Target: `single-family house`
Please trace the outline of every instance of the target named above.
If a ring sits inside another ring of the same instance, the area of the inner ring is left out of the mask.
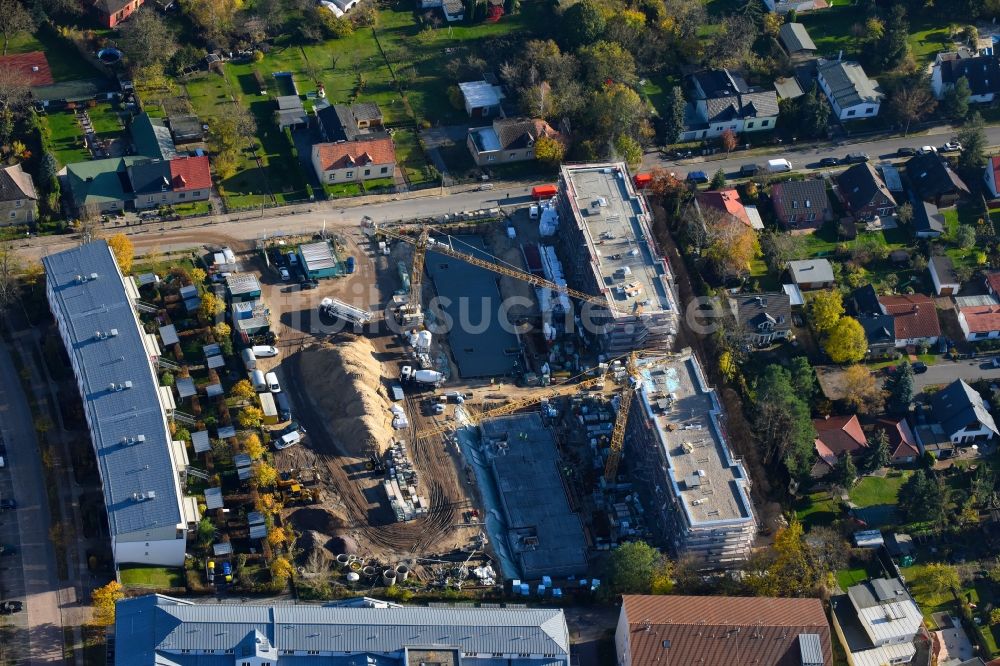
[[[877,432],[885,432],[889,446],[891,464],[906,464],[914,462],[920,455],[919,445],[916,436],[905,417],[890,417],[886,416],[875,419],[873,429]]]
[[[17,75],[16,80],[27,83],[30,88],[53,85],[54,80],[44,52],[40,51],[11,54],[0,56],[0,70],[11,72]]]
[[[868,163],[861,163],[853,166],[841,173],[836,179],[838,195],[846,206],[857,220],[866,221],[871,220],[878,216],[882,217],[893,215],[896,209],[896,202],[886,185],[872,165]]]
[[[793,283],[802,290],[823,289],[833,287],[835,283],[834,275],[832,266],[828,259],[816,259],[793,261],[788,262],[788,271]]]
[[[132,200],[131,191],[125,191],[128,178],[128,168],[135,163],[149,160],[143,157],[127,156],[73,163],[66,166],[66,182],[73,205],[78,214],[88,211],[103,213],[125,211],[126,203]],[[127,187],[131,190],[130,182]]]
[[[865,358],[872,359],[886,358],[893,356],[896,350],[896,342],[894,321],[892,316],[881,313],[864,313],[856,316],[864,331],[868,345]]]
[[[363,140],[370,138],[381,138],[388,135],[383,126],[383,115],[378,105],[374,103],[361,103],[349,105],[335,104],[331,105],[326,99],[317,102],[314,106],[320,133],[325,141],[330,142]]]
[[[467,146],[477,167],[514,162],[535,160],[535,142],[542,137],[548,137],[561,141],[561,135],[542,119],[516,118],[494,119],[491,126],[468,129]]]
[[[67,166],[67,180],[71,200],[77,212],[86,210],[103,213],[123,211],[130,208],[143,209],[209,199],[212,187],[208,156],[178,157],[171,160],[154,160],[140,156],[123,157],[74,163]]]
[[[940,325],[936,308],[932,297],[920,294],[911,294],[907,295],[887,295],[878,297],[885,314],[892,315],[897,348],[925,344],[930,345],[935,343],[941,334]]]
[[[958,321],[967,341],[974,342],[996,338],[1000,337],[1000,305],[975,305],[975,306],[958,307]]]
[[[961,283],[955,271],[953,263],[951,259],[945,255],[936,255],[931,257],[928,263],[928,267],[934,286],[936,294],[940,296],[953,296],[958,294],[961,287]]]
[[[465,109],[468,115],[473,118],[484,118],[500,115],[500,110],[501,101],[504,97],[500,87],[485,80],[458,83],[463,97]]]
[[[749,345],[760,346],[767,345],[777,340],[788,339],[792,335],[791,308],[790,298],[787,293],[740,294],[729,298],[729,304],[741,334],[745,336]]]
[[[144,4],[144,0],[95,0],[93,3],[93,8],[98,15],[100,23],[105,27],[110,28],[115,27],[130,16]]]
[[[169,160],[178,156],[170,130],[165,124],[163,120],[151,118],[148,113],[143,112],[133,118],[129,130],[132,140],[134,154],[158,160]]]
[[[960,78],[965,77],[968,82],[971,95],[970,102],[977,103],[991,103],[1000,91],[1000,56],[993,53],[978,55],[965,48],[957,52],[939,53],[932,67],[931,76],[931,86],[936,97],[941,100],[947,91],[952,88]]]
[[[958,379],[936,393],[930,399],[932,414],[941,426],[945,435],[956,445],[970,445],[978,442],[989,441],[1000,434],[994,420],[981,395],[963,380]]]
[[[308,126],[308,116],[304,108],[301,98],[297,95],[285,95],[276,98],[276,109],[274,113],[275,121],[278,126],[282,131],[287,128],[294,130],[304,128]]]
[[[747,226],[759,231],[765,229],[759,213],[755,206],[744,206],[735,187],[726,189],[701,192],[695,196],[695,206],[704,224],[704,215],[706,210],[716,210],[724,216],[737,220]]]
[[[847,663],[862,666],[889,664],[910,664],[918,653],[915,641],[923,625],[923,616],[920,609],[907,591],[905,585],[897,578],[880,578],[849,587],[847,593],[833,596],[830,601],[834,630],[848,655]]]
[[[809,179],[798,181],[790,181],[773,184],[771,192],[771,199],[775,214],[782,226],[792,233],[810,233],[820,228],[827,222],[833,219],[832,208],[827,194],[825,181],[817,179]]]
[[[877,117],[884,94],[877,81],[868,77],[859,63],[851,61],[826,61],[821,59],[817,66],[817,79],[821,88],[829,100],[837,118],[845,120]]]
[[[911,222],[914,235],[918,238],[939,238],[945,231],[945,221],[944,216],[936,205],[916,198],[911,203],[913,214]]]
[[[986,274],[984,282],[988,293],[996,298],[1000,299],[1000,271],[993,271]]]
[[[718,137],[728,130],[738,133],[770,130],[775,129],[779,113],[777,93],[773,90],[750,87],[740,74],[724,69],[714,69],[700,72],[689,77],[692,101],[688,104],[685,113],[685,128],[681,135],[681,140],[692,140]]]
[[[0,226],[29,224],[35,222],[37,215],[37,204],[38,196],[31,176],[18,163],[10,166],[0,167]]]
[[[778,37],[787,54],[793,59],[802,58],[810,58],[816,54],[817,48],[805,27],[802,23],[793,22],[781,24]]]
[[[822,419],[814,419],[813,423],[817,433],[814,444],[818,459],[812,471],[812,475],[816,478],[824,476],[835,468],[839,459],[846,454],[856,457],[861,455],[868,450],[868,442],[857,415],[849,416],[832,416]]]
[[[393,143],[391,137],[386,137],[373,140],[315,144],[312,149],[312,163],[320,182],[328,184],[361,181],[393,177],[396,163]]]
[[[615,659],[604,662],[621,666],[735,666],[739,665],[770,666],[833,666],[833,660],[830,628],[820,600],[801,598],[658,595],[624,595],[615,635]],[[526,659],[522,666],[533,666]]]
[[[906,173],[911,184],[913,193],[922,200],[933,203],[940,208],[954,205],[960,197],[969,194],[969,188],[951,168],[944,159],[934,152],[929,152],[916,155],[906,162]]]
[[[994,199],[1000,198],[1000,156],[992,156],[988,161],[984,170],[984,181],[988,190]]]

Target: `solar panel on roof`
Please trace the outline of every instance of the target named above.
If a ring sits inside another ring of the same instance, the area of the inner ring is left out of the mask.
[[[196,453],[206,452],[210,450],[209,433],[203,430],[204,431],[198,431],[191,434],[191,439],[193,447]]]

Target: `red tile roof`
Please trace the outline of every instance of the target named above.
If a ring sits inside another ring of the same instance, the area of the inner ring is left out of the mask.
[[[884,417],[876,420],[875,427],[885,432],[887,436],[892,459],[904,459],[910,457],[915,457],[919,455],[919,449],[913,432],[905,418],[894,418]]]
[[[751,226],[751,221],[744,206],[741,201],[737,190],[730,188],[722,190],[702,192],[696,196],[700,206],[712,208],[721,212],[726,213],[736,218],[748,226]]]
[[[170,166],[171,182],[173,191],[185,191],[210,189],[212,185],[210,171],[209,160],[207,156],[197,156],[193,157],[180,157],[170,160]]]
[[[20,74],[27,82],[30,87],[52,85],[54,81],[50,68],[44,53],[39,51],[24,53],[0,56],[0,67],[6,70],[11,69]]]
[[[622,611],[628,621],[628,638],[631,655],[631,666],[664,666],[668,664],[708,666],[737,666],[747,664],[758,666],[800,666],[801,660],[798,636],[802,634],[818,634],[825,666],[832,666],[831,631],[820,600],[813,598],[658,596],[623,595]]]
[[[314,150],[318,156],[320,165],[323,171],[338,169],[354,166],[364,166],[370,164],[395,164],[395,157],[393,143],[390,137],[364,141],[353,141],[333,143],[322,143],[314,145]]]
[[[1000,331],[1000,306],[996,305],[985,305],[960,308],[959,312],[965,320],[970,332],[983,333],[987,333],[993,331]]]
[[[1000,271],[996,272],[991,272],[986,275],[986,281],[987,285],[992,292],[996,294],[1000,294]]]
[[[815,445],[816,451],[821,458],[830,465],[834,465],[836,461],[844,452],[855,453],[867,447],[867,440],[856,415],[850,416],[840,416],[817,419],[813,421],[817,434]]]
[[[892,315],[894,320],[895,336],[897,340],[937,337],[941,334],[937,312],[933,299],[925,295],[916,294],[912,295],[880,296],[879,301],[885,309],[887,314]]]

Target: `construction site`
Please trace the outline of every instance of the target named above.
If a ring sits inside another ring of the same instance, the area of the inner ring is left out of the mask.
[[[258,261],[280,357],[259,361],[262,371],[275,370],[291,408],[274,432],[290,419],[298,435],[273,453],[277,469],[315,479],[309,506],[286,506],[280,517],[300,535],[301,570],[340,564],[346,582],[359,585],[420,584],[454,587],[489,587],[505,581],[514,593],[554,596],[595,589],[599,555],[625,540],[641,538],[676,553],[696,553],[706,569],[724,569],[746,558],[757,529],[746,472],[727,446],[724,413],[690,350],[675,350],[679,308],[670,269],[653,241],[649,211],[622,163],[563,167],[556,191],[527,206],[464,212],[433,220],[381,224],[361,218],[357,229],[326,240],[284,238],[257,243]],[[298,262],[315,266],[320,250],[331,277],[292,290],[276,271],[288,247],[306,241]]]

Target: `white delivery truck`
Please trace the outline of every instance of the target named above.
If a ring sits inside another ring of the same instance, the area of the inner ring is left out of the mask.
[[[792,171],[792,165],[789,160],[781,158],[782,159],[773,159],[768,161],[767,165],[769,173],[779,173]]]
[[[241,355],[243,362],[248,372],[251,372],[257,368],[256,361],[256,356],[252,348],[246,348],[242,350]]]
[[[268,385],[263,372],[255,369],[251,373],[250,378],[255,391],[259,393],[268,391]]]

